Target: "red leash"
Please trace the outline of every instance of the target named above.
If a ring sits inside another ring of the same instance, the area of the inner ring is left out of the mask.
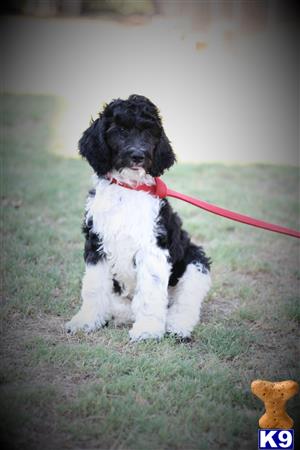
[[[210,212],[248,225],[287,235],[298,238],[300,238],[300,233],[296,230],[291,229],[257,219],[231,211],[225,209],[201,200],[199,200],[177,192],[167,187],[163,180],[157,177],[155,178],[156,184],[151,186],[145,185],[138,185],[136,188],[120,182],[112,178],[111,182],[126,188],[135,190],[148,192],[160,198],[171,197],[182,200]]]

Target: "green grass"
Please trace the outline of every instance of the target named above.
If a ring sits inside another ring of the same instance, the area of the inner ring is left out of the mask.
[[[80,306],[80,285],[84,267],[82,256],[83,240],[80,230],[85,197],[90,184],[90,170],[85,162],[59,154],[54,144],[56,135],[55,121],[63,107],[59,99],[45,96],[23,96],[5,95],[1,104],[2,129],[1,226],[2,230],[1,253],[3,273],[1,287],[1,360],[0,379],[2,436],[14,448],[43,449],[64,448],[157,450],[162,449],[256,449],[256,431],[263,406],[250,392],[251,380],[258,378],[274,380],[299,379],[299,353],[296,343],[299,338],[299,247],[296,240],[225,220],[175,200],[171,202],[183,217],[185,227],[197,242],[202,243],[213,261],[213,287],[203,307],[202,318],[189,344],[179,344],[170,336],[160,342],[128,343],[128,327],[116,327],[112,324],[92,335],[67,336],[62,326]],[[196,165],[179,164],[164,177],[173,188],[228,208],[287,226],[298,227],[298,170],[294,168],[266,165],[230,166],[219,163]],[[300,396],[289,401],[289,413],[295,420]]]

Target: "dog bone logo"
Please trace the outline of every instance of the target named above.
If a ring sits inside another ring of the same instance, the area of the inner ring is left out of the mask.
[[[251,389],[253,394],[263,401],[266,409],[265,413],[259,420],[259,427],[265,429],[291,429],[293,426],[293,421],[286,412],[285,408],[287,400],[294,396],[299,391],[299,386],[297,382],[291,380],[279,382],[273,382],[262,380],[256,380],[251,383]]]

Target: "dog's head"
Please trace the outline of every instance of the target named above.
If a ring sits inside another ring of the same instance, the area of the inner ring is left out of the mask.
[[[86,158],[98,176],[103,176],[115,170],[119,172],[126,171],[129,175],[134,173],[134,178],[148,174],[155,177],[159,176],[175,162],[175,156],[167,137],[164,132],[158,110],[154,104],[144,96],[132,95],[126,100],[115,100],[105,106],[103,111],[84,133],[79,142],[79,150],[81,155]]]

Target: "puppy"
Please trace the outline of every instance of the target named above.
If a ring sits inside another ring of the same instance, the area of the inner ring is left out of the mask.
[[[210,261],[201,247],[192,243],[179,218],[166,199],[161,199],[146,192],[127,188],[119,184],[135,187],[141,184],[154,185],[156,177],[160,176],[175,163],[175,156],[163,129],[158,110],[150,100],[140,95],[132,95],[126,100],[113,100],[84,133],[79,142],[79,152],[89,162],[95,173],[95,187],[90,192],[87,200],[83,231],[85,238],[84,260],[86,265],[82,285],[82,305],[79,311],[66,325],[67,332],[74,333],[78,331],[92,332],[104,326],[112,318],[118,323],[133,323],[129,333],[131,340],[160,339],[168,332],[182,339],[188,339],[199,319],[201,304],[210,287]]]

